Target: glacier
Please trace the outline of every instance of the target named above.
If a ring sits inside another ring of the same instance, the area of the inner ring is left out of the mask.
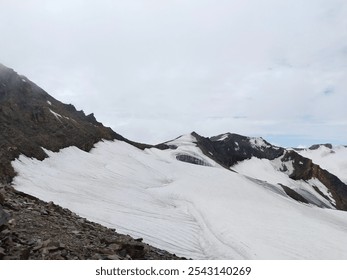
[[[320,208],[314,205],[301,203],[290,198],[275,184],[288,179],[271,164],[264,160],[251,160],[236,167],[234,172],[221,166],[205,155],[195,144],[193,135],[185,135],[167,143],[177,148],[164,150],[153,148],[142,150],[121,141],[101,141],[88,153],[74,147],[69,147],[56,152],[45,150],[49,157],[42,161],[22,156],[11,163],[18,175],[13,180],[14,187],[18,190],[32,195],[46,201],[52,201],[75,212],[81,216],[136,238],[142,237],[144,242],[187,258],[200,259],[347,259],[347,212]],[[180,153],[194,157],[207,164],[202,165],[192,164],[176,160]],[[271,170],[265,178],[258,176],[260,170]]]

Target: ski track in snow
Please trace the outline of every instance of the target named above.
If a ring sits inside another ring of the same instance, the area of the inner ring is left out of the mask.
[[[117,141],[99,142],[91,152],[87,153],[75,147],[66,148],[57,153],[46,151],[49,157],[42,162],[22,156],[12,163],[18,175],[13,182],[16,189],[35,196],[46,201],[52,201],[75,212],[84,217],[109,227],[115,228],[118,232],[144,238],[144,242],[188,258],[199,259],[347,259],[347,212],[322,209],[301,204],[286,197],[280,189],[270,183],[264,183],[224,169],[207,157],[194,145],[193,136],[183,136],[170,143],[178,146],[177,150],[167,150],[147,149],[143,151],[123,142]],[[200,166],[178,161],[174,156],[181,151],[197,155],[213,167]],[[270,176],[278,176],[274,173]]]

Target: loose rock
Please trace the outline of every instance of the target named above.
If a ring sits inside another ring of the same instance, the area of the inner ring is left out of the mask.
[[[1,210],[3,223],[0,227],[0,259],[28,259],[51,260],[61,260],[65,259],[74,260],[98,259],[105,260],[142,259],[179,259],[177,256],[153,247],[142,242],[142,238],[134,239],[127,235],[118,234],[114,229],[110,229],[89,221],[68,210],[56,205],[52,202],[46,203],[32,196],[21,193],[10,186],[6,186],[3,197],[5,202]]]

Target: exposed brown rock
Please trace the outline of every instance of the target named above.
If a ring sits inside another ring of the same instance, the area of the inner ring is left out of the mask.
[[[336,202],[336,209],[341,210],[347,211],[347,185],[342,182],[338,177],[332,174],[318,165],[313,163],[311,159],[306,158],[294,151],[287,151],[282,160],[283,162],[290,161],[293,163],[294,170],[290,177],[295,180],[308,180],[314,178],[316,178],[323,184],[328,188],[333,197]],[[324,199],[326,197],[323,195]]]

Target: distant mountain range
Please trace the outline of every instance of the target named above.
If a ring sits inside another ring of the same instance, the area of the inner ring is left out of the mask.
[[[11,192],[12,197],[27,195],[47,202],[51,201],[74,212],[83,217],[124,234],[128,234],[144,242],[186,258],[211,259],[347,259],[347,150],[345,146],[334,147],[330,144],[314,145],[308,149],[288,149],[273,145],[262,138],[250,137],[229,133],[211,137],[204,137],[194,132],[155,146],[130,141],[98,122],[92,114],[86,116],[83,111],[77,111],[73,105],[66,105],[55,99],[24,76],[20,76],[13,70],[0,64],[0,182],[5,185],[0,203],[0,225],[13,235],[16,227],[8,224],[10,219],[9,212],[14,213],[6,202],[6,192]],[[107,254],[79,254],[79,258],[106,258],[114,255],[134,258],[149,258],[149,253],[125,254],[122,245]],[[14,252],[0,242],[0,257],[24,258],[21,252]],[[45,255],[36,253],[28,244],[26,258],[55,258],[48,250]],[[150,258],[176,258],[166,252],[152,248],[157,251]],[[65,245],[63,249],[56,245],[57,251],[68,251]]]

